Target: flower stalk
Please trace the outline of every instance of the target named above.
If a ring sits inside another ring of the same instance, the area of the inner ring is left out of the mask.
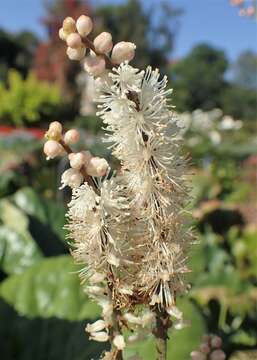
[[[168,332],[172,324],[182,324],[182,314],[176,306],[176,296],[187,291],[184,275],[189,271],[186,264],[188,251],[193,239],[187,214],[184,210],[188,200],[187,161],[180,151],[181,135],[169,101],[172,90],[167,89],[167,77],[161,79],[158,69],[153,70],[149,67],[143,72],[129,65],[135,54],[135,45],[127,42],[121,42],[113,46],[111,34],[103,32],[92,41],[87,38],[93,27],[92,20],[83,14],[76,22],[71,18],[65,19],[59,36],[68,43],[67,55],[73,60],[83,60],[85,70],[95,78],[95,98],[98,108],[98,114],[105,124],[106,134],[105,141],[110,143],[112,155],[119,160],[121,167],[119,172],[110,177],[109,165],[106,160],[93,155],[88,151],[73,152],[71,145],[76,144],[79,140],[79,134],[74,128],[63,134],[61,124],[57,122],[51,123],[46,135],[47,139],[44,150],[48,160],[66,154],[71,167],[62,174],[62,188],[69,185],[72,189],[72,199],[68,205],[67,220],[68,236],[72,243],[72,255],[76,262],[84,266],[80,272],[82,284],[87,284],[85,291],[102,307],[102,319],[86,326],[90,339],[103,342],[110,341],[111,350],[103,353],[102,360],[123,360],[124,351],[129,341],[140,339],[144,333],[152,333],[156,341],[156,347],[159,360],[167,360],[167,350]],[[133,332],[133,336],[125,338],[123,333],[124,327]]]

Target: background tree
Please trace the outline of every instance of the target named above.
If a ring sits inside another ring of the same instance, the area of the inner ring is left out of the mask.
[[[250,50],[246,50],[240,54],[236,62],[232,68],[233,80],[236,84],[249,88],[253,89],[257,89],[257,54]]]
[[[207,44],[200,44],[193,48],[191,52],[185,58],[171,66],[171,78],[173,81],[172,87],[174,88],[175,101],[178,111],[192,110],[199,108],[206,110],[221,106],[221,101],[222,91],[225,87],[224,74],[228,67],[228,61],[223,51],[218,50]]]
[[[143,68],[146,63],[156,67],[163,68],[167,63],[174,46],[174,39],[178,25],[178,18],[182,11],[170,5],[170,1],[162,1],[158,2],[158,10],[149,1],[147,10],[140,0],[126,0],[128,1],[120,5],[106,5],[95,9],[95,17],[98,18],[100,28],[107,30],[113,34],[114,38],[114,42],[122,41],[130,41],[137,44],[137,59],[134,61],[136,66]]]
[[[32,64],[33,59],[33,55],[35,51],[38,41],[36,35],[31,32],[27,31],[23,31],[17,34],[11,34],[3,30],[0,30],[0,47],[2,50],[0,54],[0,80],[6,81],[7,77],[8,69],[11,68],[15,69],[21,73],[25,78]]]

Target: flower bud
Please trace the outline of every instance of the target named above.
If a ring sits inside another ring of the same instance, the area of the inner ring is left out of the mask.
[[[86,57],[84,63],[84,68],[91,76],[95,76],[95,77],[99,76],[105,72],[105,59],[99,56],[88,56],[90,57]]]
[[[119,64],[127,60],[128,61],[132,60],[134,58],[135,54],[136,45],[135,44],[130,42],[125,42],[123,41],[116,44],[113,49],[111,59],[112,59],[114,63]]]
[[[105,321],[100,319],[95,322],[91,324],[87,324],[86,329],[85,327],[85,331],[90,333],[93,332],[97,332],[102,330],[105,329],[106,326]]]
[[[72,168],[70,168],[63,173],[61,179],[62,186],[59,188],[62,189],[66,186],[70,186],[72,188],[77,188],[81,185],[84,180],[83,176],[82,175],[79,171]]]
[[[80,170],[82,166],[83,166],[85,162],[85,158],[83,153],[81,152],[79,153],[73,153],[69,154],[70,165],[73,169]]]
[[[105,159],[97,157],[92,157],[89,161],[87,167],[86,165],[86,170],[88,174],[88,175],[92,176],[96,176],[96,177],[105,175],[107,171],[109,166],[107,161]]]
[[[63,28],[60,28],[59,31],[59,38],[64,41],[66,41],[69,34],[64,31]]]
[[[47,160],[52,159],[62,154],[63,150],[62,146],[56,141],[54,140],[48,140],[44,145],[44,153],[46,154],[47,158],[46,158]]]
[[[125,347],[126,346],[124,338],[122,335],[116,335],[113,340],[113,344],[116,346],[118,350],[123,350]]]
[[[112,36],[110,33],[106,32],[103,32],[97,36],[94,40],[94,45],[97,52],[101,53],[105,53],[105,54],[111,51],[112,47],[113,47]]]
[[[60,122],[56,121],[52,122],[49,124],[49,130],[53,130],[57,132],[62,133],[62,124]]]
[[[226,359],[226,355],[225,354],[222,350],[219,349],[214,351],[210,354],[210,360],[224,360]]]
[[[66,17],[63,22],[63,27],[62,27],[64,32],[68,34],[70,34],[76,31],[76,25],[75,20],[71,17]]]
[[[211,340],[211,346],[214,348],[220,348],[222,345],[222,340],[221,338],[217,336],[213,336],[213,338]]]
[[[104,342],[108,341],[109,337],[107,333],[103,331],[99,331],[101,332],[92,332],[90,335],[89,339],[92,340],[100,342]]]
[[[209,354],[210,352],[210,348],[208,344],[209,343],[202,343],[199,348],[201,352],[205,354]]]
[[[85,15],[81,15],[78,19],[76,23],[76,27],[79,34],[83,37],[87,36],[92,31],[93,27],[93,23],[90,17],[89,17]]]
[[[54,140],[58,142],[62,137],[62,126],[59,122],[55,121],[57,122],[52,122],[49,126],[49,128],[45,135],[46,138],[50,140]]]
[[[256,11],[254,6],[249,6],[246,11],[247,16],[252,16],[255,14],[255,10]]]
[[[194,360],[206,360],[206,355],[202,353],[199,351],[194,351],[189,355],[191,355],[191,359]]]
[[[71,129],[67,131],[64,136],[64,140],[65,144],[70,145],[75,144],[79,141],[80,137],[80,136],[79,132],[75,129]]]
[[[72,33],[68,35],[67,39],[67,43],[68,47],[75,48],[73,49],[80,48],[82,45],[82,41],[80,35],[77,33]]]
[[[83,45],[77,48],[73,48],[69,47],[67,48],[66,53],[70,60],[78,61],[82,60],[85,56],[86,52],[86,47]]]

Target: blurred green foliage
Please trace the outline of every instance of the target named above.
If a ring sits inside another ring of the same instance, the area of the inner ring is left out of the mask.
[[[110,31],[113,36],[115,43],[121,41],[130,41],[137,44],[137,55],[134,62],[137,67],[144,69],[146,64],[161,68],[163,71],[167,64],[170,54],[174,47],[174,43],[179,16],[182,14],[182,10],[175,7],[168,1],[159,0],[157,8],[150,0],[146,9],[141,0],[128,0],[119,5],[115,4],[96,7],[95,15],[99,20],[102,30],[106,31]]]
[[[45,82],[39,82],[33,73],[29,74],[26,79],[23,79],[21,75],[15,70],[9,70],[7,84],[5,87],[4,83],[0,83],[0,121],[18,126],[38,122],[44,118],[44,122],[48,119],[52,119],[57,116],[61,106],[62,100],[59,88],[51,83],[51,85]]]
[[[38,40],[35,34],[29,31],[22,31],[15,35],[0,29],[0,47],[2,50],[0,54],[0,81],[6,81],[7,79],[9,69],[11,68],[15,69],[20,72],[22,76],[26,76],[31,68],[33,61],[33,55],[36,48],[38,44]]]
[[[239,64],[242,62],[249,64],[247,69],[241,65],[238,65],[234,77],[229,82],[226,78],[226,74],[230,67],[228,60],[224,52],[207,44],[201,44],[194,47],[188,55],[183,59],[176,61],[170,67],[171,86],[174,88],[174,101],[179,112],[188,111],[192,111],[199,108],[205,110],[209,110],[218,107],[222,109],[224,113],[232,116],[237,119],[256,120],[257,101],[256,90],[253,85],[256,71],[252,72],[254,67],[252,63],[256,62],[256,55],[249,55],[244,54],[244,59],[238,60]],[[253,80],[246,84],[249,77]]]

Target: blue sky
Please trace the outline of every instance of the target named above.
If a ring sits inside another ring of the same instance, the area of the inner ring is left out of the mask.
[[[187,54],[194,45],[200,42],[207,42],[225,50],[230,59],[233,60],[237,57],[239,53],[246,49],[251,49],[257,52],[257,22],[253,20],[242,18],[237,15],[237,9],[233,8],[229,5],[229,0],[168,0],[175,6],[180,7],[185,10],[181,18],[180,25],[177,36],[174,56],[177,58],[182,57]],[[24,29],[32,30],[44,37],[44,30],[40,24],[39,20],[43,13],[42,0],[1,0],[0,22],[0,26],[14,32]],[[123,0],[92,0],[92,4],[111,3],[119,3]],[[143,0],[146,5],[150,3],[158,5],[159,0]]]

